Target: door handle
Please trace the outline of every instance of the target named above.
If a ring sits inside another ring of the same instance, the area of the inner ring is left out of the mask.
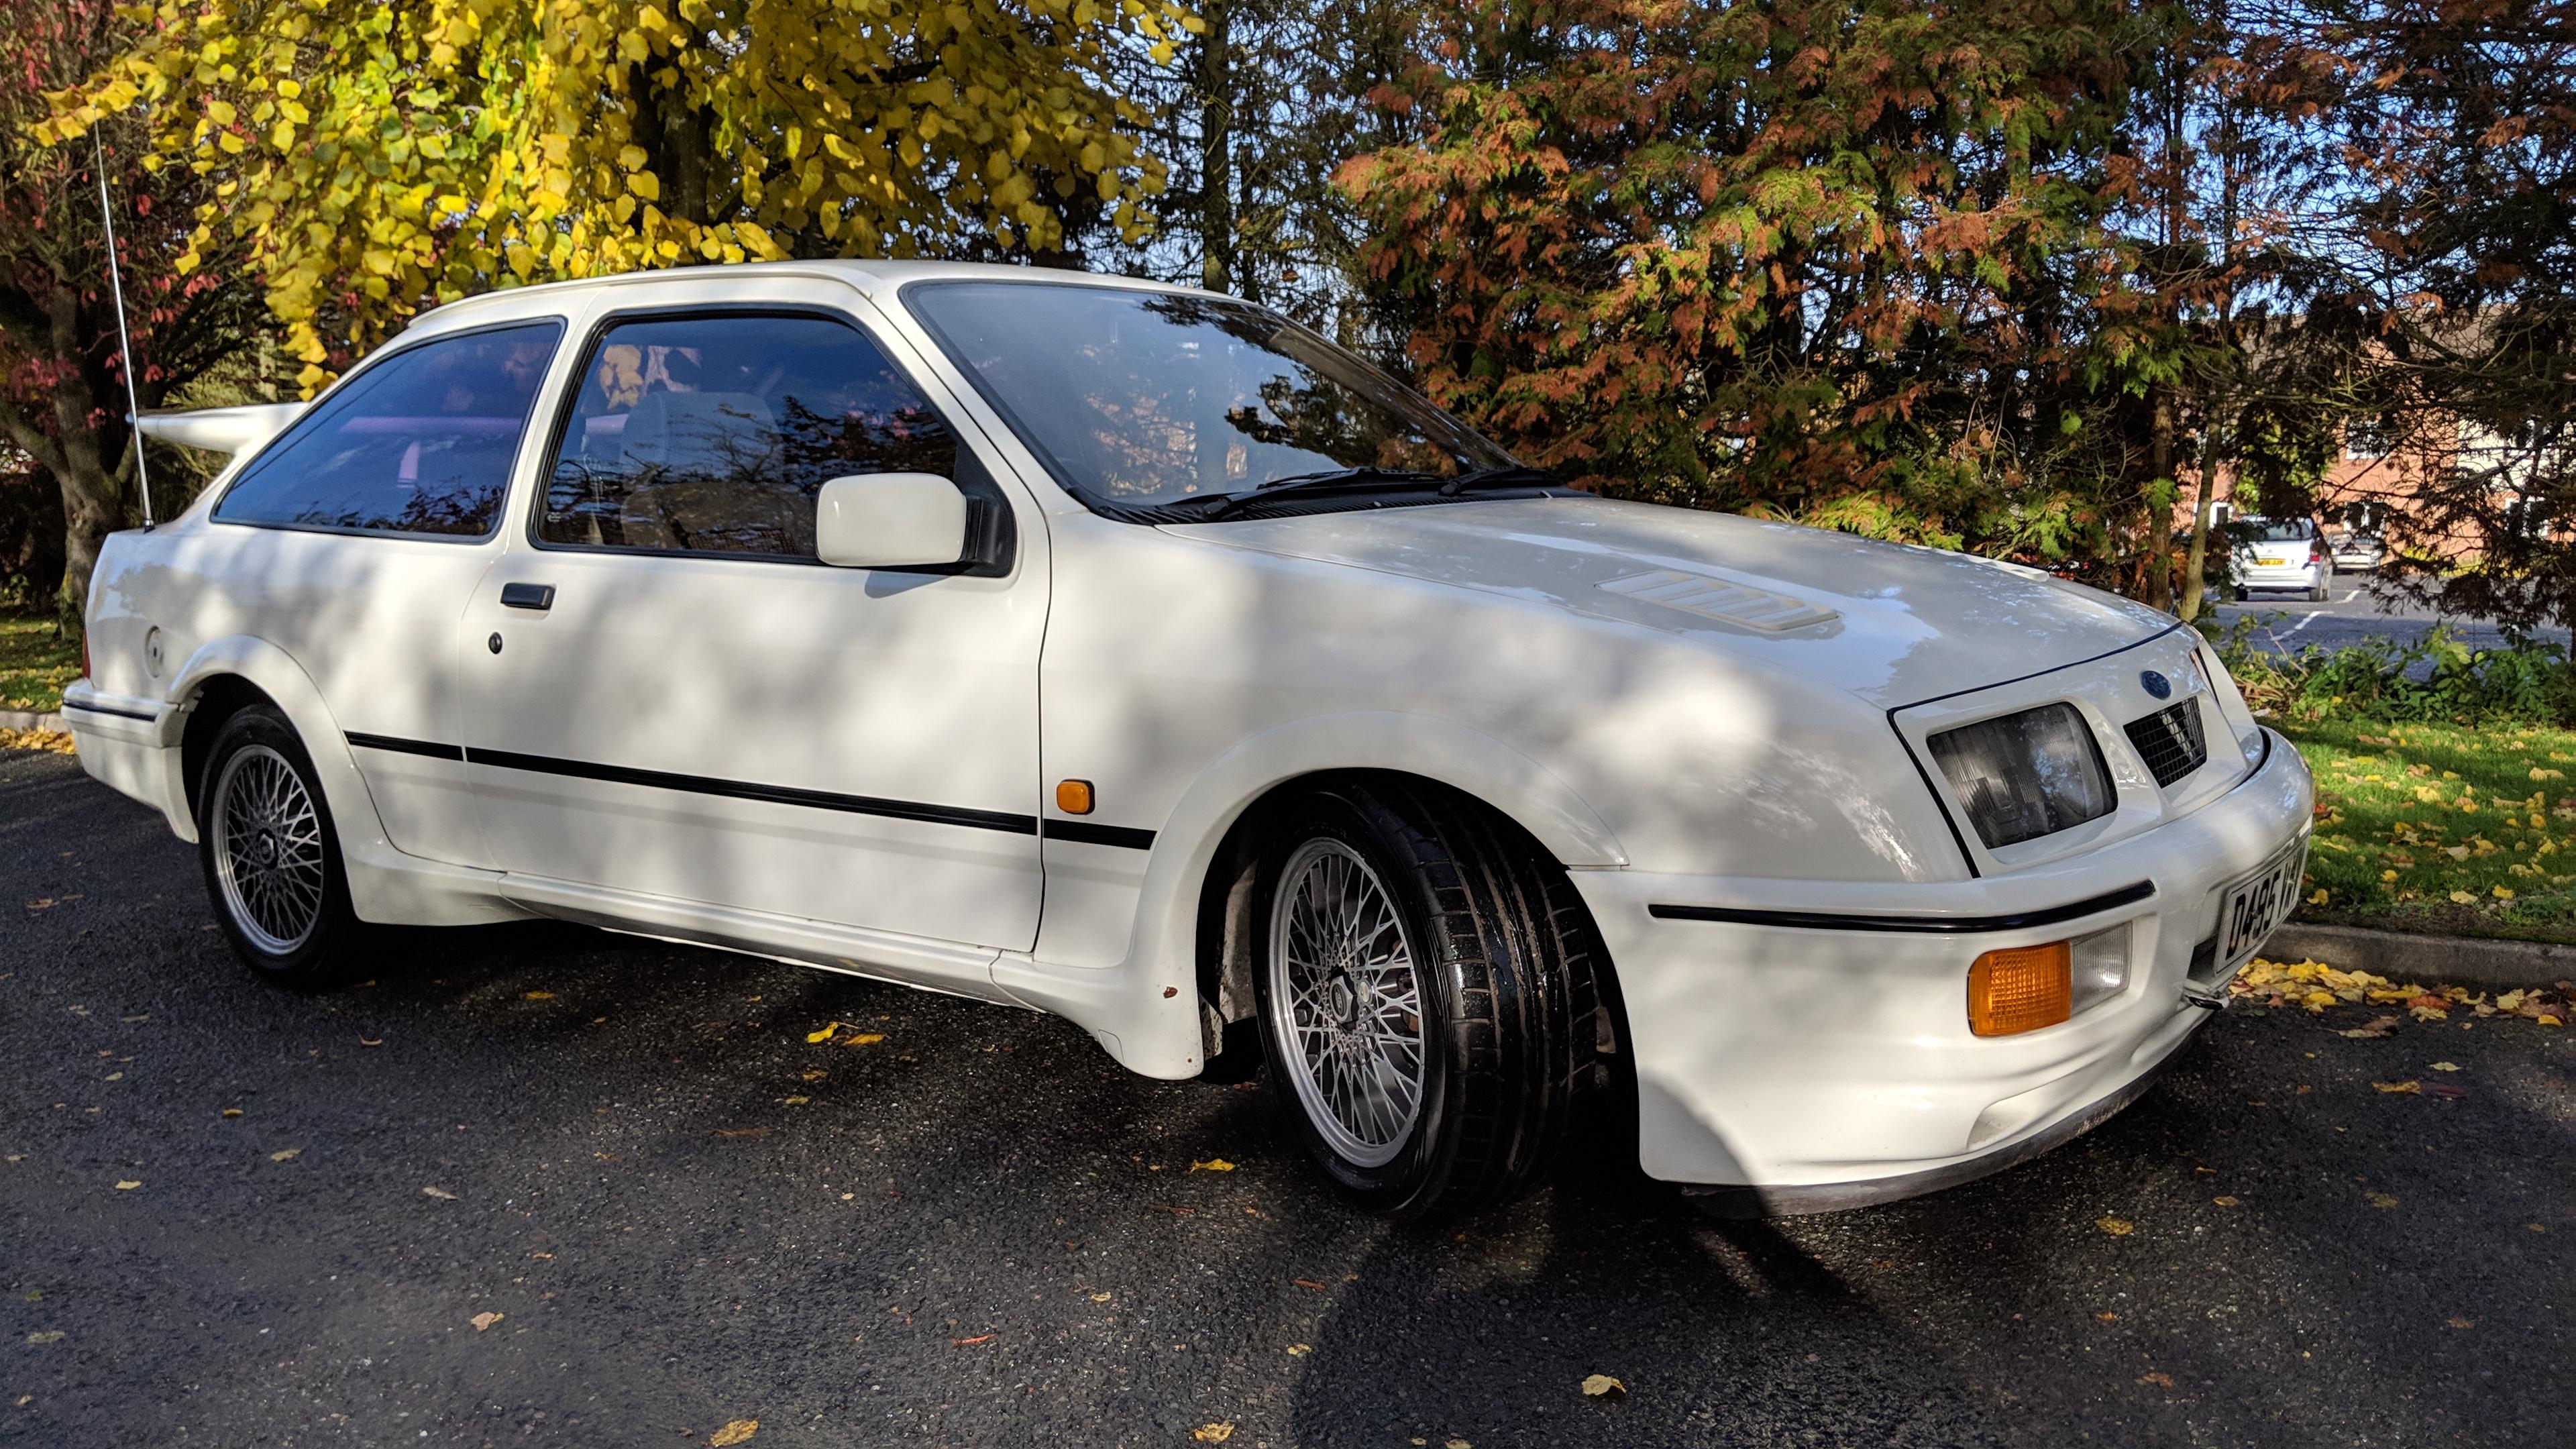
[[[549,584],[514,582],[505,584],[500,595],[500,601],[505,607],[538,611],[549,610],[554,600],[555,588]]]

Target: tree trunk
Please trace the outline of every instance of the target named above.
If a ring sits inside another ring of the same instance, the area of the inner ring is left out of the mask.
[[[2219,430],[2213,419],[2205,419],[2199,455],[2192,529],[2179,605],[2176,611],[2183,622],[2194,622],[2204,603],[2204,576],[2211,525],[2213,481],[2220,451]]]
[[[1197,83],[1200,97],[1200,198],[1198,226],[1203,255],[1201,284],[1211,291],[1230,292],[1238,281],[1231,166],[1234,126],[1230,46],[1230,5],[1227,0],[1206,0],[1200,12],[1206,26],[1199,43]]]
[[[2147,502],[2149,529],[2146,547],[2145,603],[2163,611],[2172,608],[2172,585],[2170,559],[2171,499],[2155,497],[2160,488],[2172,485],[2175,424],[2171,387],[2159,383],[2154,389],[2151,426],[2149,498]]]
[[[57,597],[58,617],[67,629],[77,632],[83,625],[89,582],[105,537],[122,525],[125,464],[109,465],[104,447],[125,443],[131,437],[120,380],[105,368],[82,365],[50,393],[57,440],[54,458],[46,460],[58,479],[65,522],[65,572]],[[84,362],[79,298],[70,288],[54,287],[43,300],[56,357]]]

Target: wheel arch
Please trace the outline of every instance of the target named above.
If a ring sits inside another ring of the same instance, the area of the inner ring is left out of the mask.
[[[1621,867],[1628,862],[1615,834],[1561,776],[1502,741],[1451,721],[1392,712],[1318,717],[1257,734],[1211,766],[1189,792],[1157,848],[1158,857],[1183,839],[1195,842],[1186,852],[1170,852],[1186,864],[1162,918],[1170,947],[1185,944],[1198,1006],[1200,1044],[1211,1066],[1232,1047],[1243,1048],[1251,1015],[1249,919],[1252,872],[1260,857],[1265,826],[1302,796],[1337,779],[1382,778],[1437,790],[1490,818],[1556,869]],[[1603,986],[1617,1036],[1627,1037],[1614,979]],[[1249,1053],[1240,1049],[1220,1074],[1231,1075]],[[1615,966],[1603,948],[1604,976],[1615,977]]]
[[[355,847],[377,851],[387,846],[372,798],[333,715],[310,676],[284,649],[256,637],[236,635],[209,641],[190,656],[175,678],[171,697],[178,701],[179,746],[190,838],[194,838],[196,812],[205,757],[224,721],[242,709],[263,704],[276,708],[296,734],[321,785],[345,854]]]
[[[1193,937],[1197,980],[1204,1009],[1213,1013],[1212,1036],[1252,1017],[1250,973],[1255,922],[1249,919],[1255,874],[1278,822],[1294,812],[1302,800],[1342,782],[1399,785],[1445,795],[1458,808],[1486,816],[1503,834],[1559,872],[1567,864],[1510,811],[1440,778],[1408,771],[1365,767],[1313,770],[1275,782],[1236,813],[1217,842],[1199,882]],[[1240,1034],[1228,1034],[1207,1044],[1213,1057]],[[1624,1039],[1625,1022],[1617,1022],[1619,1033]]]

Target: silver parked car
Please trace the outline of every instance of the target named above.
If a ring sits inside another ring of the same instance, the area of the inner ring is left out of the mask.
[[[2230,525],[2236,599],[2244,600],[2252,590],[2296,590],[2311,602],[2327,602],[2337,564],[2318,525],[2308,517],[2277,520],[2243,515]]]

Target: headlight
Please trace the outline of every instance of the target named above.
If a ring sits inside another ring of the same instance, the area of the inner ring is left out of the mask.
[[[2109,813],[2115,800],[2100,750],[2082,715],[2070,704],[2056,703],[1932,735],[1928,745],[1987,848],[1993,849],[2056,832]]]
[[[2262,727],[2255,718],[2232,677],[2208,646],[2204,644],[2195,649],[2193,659],[2219,708],[2245,759],[2250,762],[2261,758],[2263,751]]]

